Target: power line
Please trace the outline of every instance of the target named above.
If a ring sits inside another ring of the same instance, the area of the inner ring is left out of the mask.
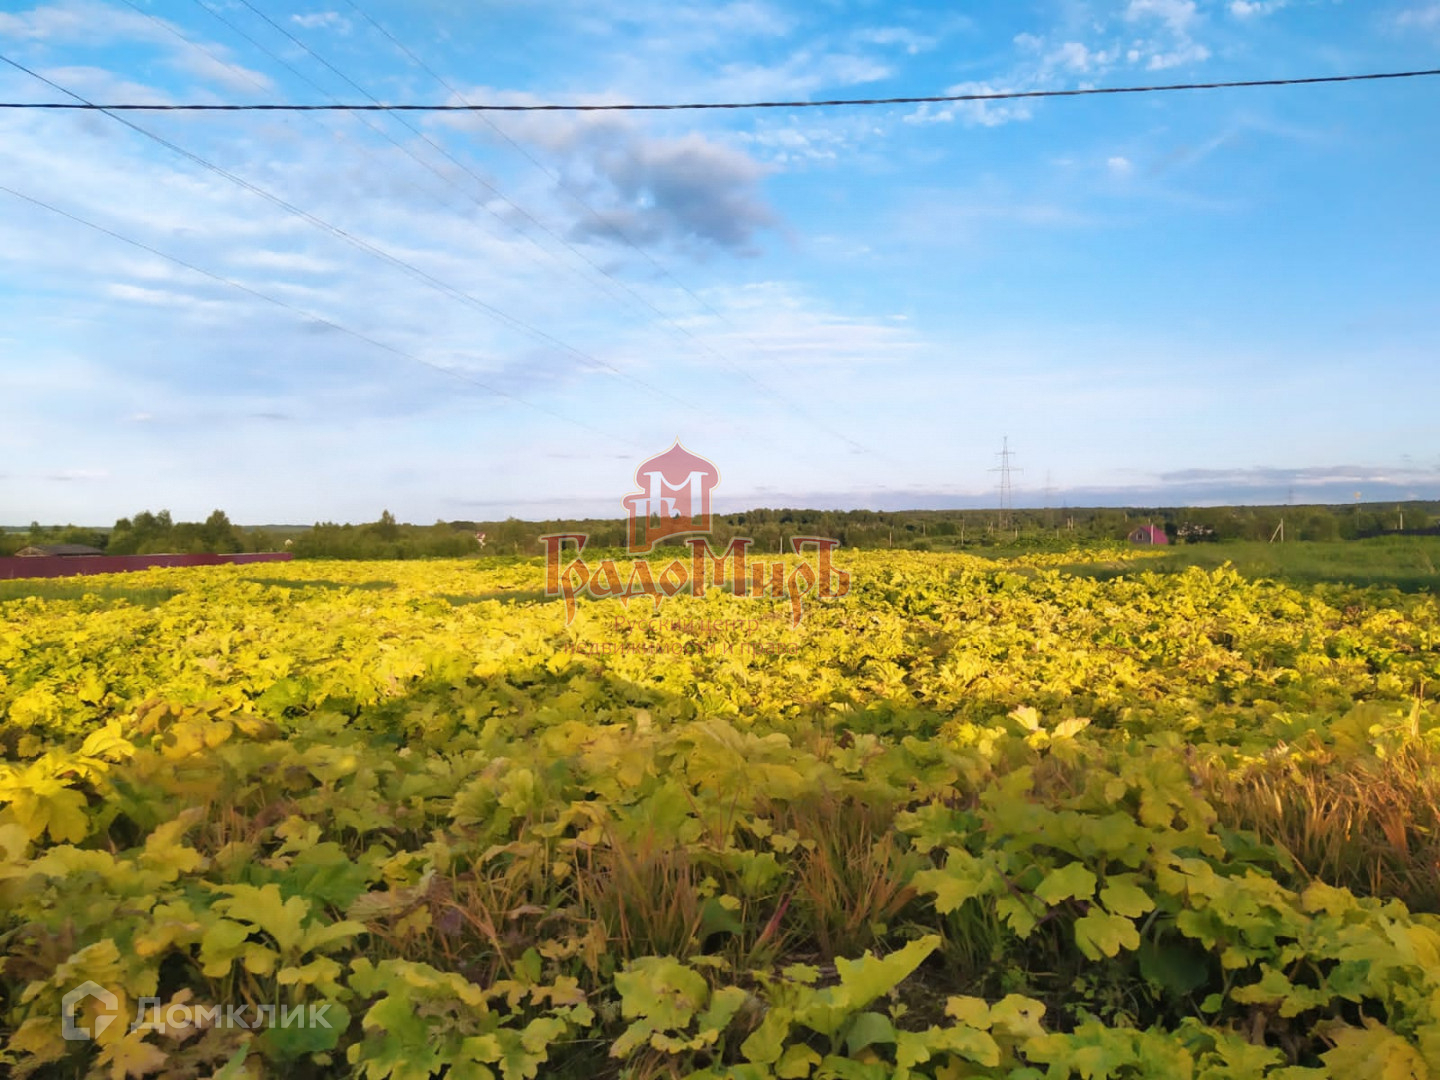
[[[400,123],[529,223],[580,259],[596,273],[618,288],[700,349],[708,353],[771,396],[780,404],[833,437],[856,449],[865,450],[854,439],[812,418],[744,369],[735,364],[687,328],[674,320],[648,299],[602,266],[518,204],[420,128],[400,116]],[[590,280],[490,206],[381,129],[372,124],[372,128],[418,163],[464,194],[503,225],[517,234],[569,272],[607,293],[607,289],[597,281]],[[336,76],[377,105],[381,103],[370,92],[249,0],[238,0],[242,5]],[[325,93],[321,87],[247,35],[242,36],[318,90]],[[202,0],[194,1],[224,23],[237,29]],[[660,391],[671,400],[693,410],[693,405]],[[403,49],[399,42],[373,20],[368,20]],[[424,69],[438,79],[438,75],[421,62]],[[420,63],[408,49],[405,54]],[[356,12],[369,19],[357,6]],[[441,79],[443,85],[460,95]]]
[[[367,126],[418,164],[467,198],[501,224],[524,239],[563,268],[591,284],[579,271],[569,266],[480,198],[466,189],[455,179],[425,160],[379,125],[365,119]],[[202,0],[195,0],[196,4],[268,57],[288,70],[299,79],[334,101],[338,100],[302,71],[275,53]],[[469,174],[480,186],[553,237],[553,233],[462,161],[452,155],[414,125],[402,121],[405,127],[437,150],[459,168]],[[245,0],[240,0],[252,12],[333,73],[377,104],[379,100],[301,40]]]
[[[1405,79],[1440,76],[1440,69],[1280,79],[1248,80],[1055,90],[1012,91],[943,95],[851,99],[650,104],[507,104],[481,103],[433,105],[392,104],[123,104],[0,102],[0,108],[115,111],[291,111],[406,112],[571,112],[736,110],[782,108],[820,108],[980,102],[1271,87],[1285,87]]]
[[[379,349],[447,375],[497,396],[627,446],[632,445],[619,437],[474,378],[460,371],[425,359],[327,318],[317,315],[230,278],[220,275],[34,197],[0,184],[0,191],[179,266],[187,270],[281,308],[306,320],[345,334]]]
[[[167,21],[144,9],[133,0],[120,0],[128,7],[152,21],[185,44],[209,57],[221,66],[231,69],[260,90],[265,91],[270,89],[254,77],[254,75],[239,65],[227,61],[205,46],[187,37]]]
[[[750,382],[801,419],[860,453],[873,454],[871,450],[851,436],[813,416],[752,373],[738,365],[680,323],[674,321],[646,298],[599,266],[567,241],[540,225],[542,229],[607,278],[611,280],[700,348],[714,356],[733,371]],[[692,300],[716,318],[740,332],[738,327],[680,280],[650,253],[635,243],[627,234],[594,208],[589,201],[560,175],[552,172],[526,148],[482,113],[478,117],[485,125],[576,202],[600,228],[641,256]],[[417,66],[461,102],[465,101],[464,94],[353,0],[347,0],[348,6]],[[757,352],[765,351],[746,335],[745,340]]]
[[[760,381],[737,366],[681,324],[674,321],[649,300],[576,248],[412,123],[400,117],[402,125],[468,175],[485,190],[555,241],[691,342],[752,381],[779,402],[826,433],[861,451],[866,449],[850,437],[810,417]],[[614,298],[619,299],[600,282],[586,278],[584,274],[570,265],[453,178],[432,165],[377,124],[361,116],[364,124],[422,167],[472,201],[477,206],[566,271]],[[248,0],[239,0],[244,7],[340,79],[375,104],[380,104],[372,93]],[[313,79],[281,57],[202,0],[194,0],[197,5],[266,56],[333,101],[338,100]],[[691,411],[703,414],[695,405],[589,355],[570,350],[618,376]],[[193,45],[175,30],[162,23],[172,33]],[[373,19],[369,21],[394,41]],[[158,23],[157,17],[142,12]]]
[[[693,406],[672,394],[638,379],[526,322],[451,285],[391,253],[353,234],[218,166],[159,135],[105,109],[99,110],[125,126],[316,227],[332,234],[364,252],[404,270],[421,281],[454,299],[470,304],[495,319],[538,340],[552,345],[595,367],[604,369],[651,392],[689,408]],[[85,98],[1,54],[0,60],[63,93],[85,102]]]
[[[1009,527],[1011,512],[1013,508],[1013,495],[1012,474],[1024,470],[1011,465],[1011,459],[1017,455],[1008,448],[1008,436],[1004,438],[1002,451],[996,455],[1000,460],[1000,465],[990,470],[1000,474],[999,489],[1000,507],[998,524],[1001,529]]]

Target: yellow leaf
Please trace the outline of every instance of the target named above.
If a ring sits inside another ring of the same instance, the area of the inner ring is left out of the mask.
[[[167,1054],[158,1047],[143,1040],[147,1032],[139,1030],[126,1034],[124,1038],[104,1048],[99,1057],[100,1064],[109,1067],[109,1074],[112,1080],[123,1080],[142,1077],[158,1072],[166,1066]]]

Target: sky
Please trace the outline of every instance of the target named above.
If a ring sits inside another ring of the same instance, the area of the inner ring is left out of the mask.
[[[0,110],[0,451],[0,525],[48,521],[101,525],[148,508],[196,520],[221,507],[238,523],[471,519],[619,516],[637,466],[677,440],[718,465],[717,510],[767,506],[894,509],[996,505],[999,453],[1008,438],[1018,505],[1170,505],[1440,498],[1440,78],[1317,86],[941,105],[639,113],[118,113]],[[0,0],[0,53],[64,90],[0,63],[0,101],[122,103],[631,103],[831,99],[1316,76],[1440,67],[1440,0],[997,0],[967,3],[596,0],[56,0]]]

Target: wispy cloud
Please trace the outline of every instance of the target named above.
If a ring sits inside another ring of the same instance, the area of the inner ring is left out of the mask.
[[[50,48],[103,48],[126,44],[144,44],[160,50],[171,68],[229,89],[274,87],[268,76],[238,64],[225,46],[208,42],[162,18],[93,0],[62,0],[20,12],[0,14],[0,40],[20,41]]]
[[[1394,20],[1396,26],[1405,29],[1416,29],[1428,31],[1440,31],[1440,3],[1432,3],[1402,10],[1395,15]]]
[[[351,21],[336,11],[328,10],[321,12],[291,15],[292,22],[306,29],[313,30],[332,30],[341,34],[349,34],[352,29]]]
[[[997,127],[1008,123],[1030,119],[1033,113],[1033,103],[1023,99],[1015,100],[954,102],[941,105],[922,104],[904,119],[913,124],[948,123],[958,119],[969,126]],[[988,95],[1014,92],[1013,87],[999,86],[985,82],[966,82],[947,87],[944,95]]]
[[[912,56],[932,49],[938,44],[940,39],[937,35],[925,34],[903,27],[889,26],[859,29],[855,34],[855,41],[886,47],[899,47]]]
[[[1201,63],[1211,58],[1211,50],[1192,36],[1203,18],[1194,0],[1130,0],[1125,12],[1125,19],[1130,23],[1140,25],[1159,23],[1165,31],[1165,37],[1134,43],[1125,53],[1130,63],[1143,63],[1147,69],[1154,71]]]
[[[1199,13],[1195,0],[1129,0],[1124,17],[1133,22],[1155,19],[1163,21],[1173,33],[1180,34],[1186,33],[1198,21]]]
[[[1233,16],[1240,19],[1246,19],[1267,16],[1290,5],[1288,0],[1231,0],[1228,9]]]

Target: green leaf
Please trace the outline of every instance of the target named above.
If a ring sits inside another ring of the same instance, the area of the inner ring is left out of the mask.
[[[1156,903],[1145,891],[1136,884],[1134,875],[1125,875],[1108,880],[1100,895],[1100,901],[1110,913],[1133,918],[1137,918],[1154,909]]]
[[[852,1055],[864,1047],[876,1044],[894,1044],[896,1040],[896,1031],[890,1019],[883,1014],[871,1011],[862,1013],[855,1017],[846,1036],[845,1045]]]
[[[708,1008],[699,1017],[697,1023],[698,1030],[702,1033],[723,1031],[746,1001],[749,994],[741,987],[724,987],[714,992]]]
[[[1076,943],[1084,955],[1091,960],[1098,960],[1102,954],[1108,957],[1115,957],[1122,947],[1132,950],[1138,948],[1140,941],[1136,927],[1132,921],[1121,916],[1094,911],[1076,920],[1075,927]]]
[[[1138,958],[1141,974],[1146,980],[1174,996],[1185,996],[1203,986],[1209,978],[1209,965],[1205,953],[1181,943],[1161,943],[1146,941],[1139,947]]]
[[[235,959],[243,953],[245,944],[251,932],[251,928],[241,923],[225,919],[218,919],[206,928],[201,939],[200,956],[203,974],[210,978],[223,978],[229,974]]]
[[[939,947],[940,939],[938,935],[928,935],[906,945],[901,949],[881,959],[868,954],[857,961],[837,957],[836,964],[845,1005],[858,1010],[894,988],[916,970],[925,959]]]
[[[614,977],[614,983],[621,996],[622,1016],[636,1021],[612,1047],[612,1055],[624,1056],[655,1032],[674,1031],[687,1028],[695,1014],[705,1003],[709,993],[709,986],[701,975],[674,958],[649,956],[637,959]]]
[[[996,914],[1008,924],[1016,935],[1023,939],[1028,937],[1038,924],[1038,916],[1033,907],[1034,901],[1027,897],[1021,896],[1007,895],[999,898],[995,903]]]
[[[948,999],[944,1013],[966,1026],[980,1030],[988,1030],[991,1025],[990,1006],[984,999],[971,996],[953,996]]]
[[[816,1051],[802,1043],[798,1043],[787,1048],[774,1069],[775,1076],[781,1080],[801,1080],[809,1076],[814,1066],[821,1063],[821,1057]]]
[[[772,1006],[766,1013],[760,1025],[741,1045],[741,1051],[748,1061],[759,1064],[768,1064],[780,1058],[794,1015],[789,1009]]]
[[[1016,994],[1009,994],[990,1008],[991,1030],[1019,1038],[1033,1038],[1045,1034],[1040,1022],[1047,1008],[1042,1002]]]
[[[930,893],[936,895],[935,908],[941,914],[947,914],[960,908],[966,901],[998,892],[1004,886],[993,867],[961,848],[951,848],[944,869],[921,870],[912,876],[911,884],[920,894]]]
[[[306,1055],[328,1051],[334,1048],[350,1024],[350,1014],[344,1006],[338,1003],[331,1003],[324,1017],[331,1026],[301,1024],[289,1026],[274,1024],[265,1029],[260,1040],[267,1056],[277,1061],[292,1061]]]
[[[1034,890],[1036,896],[1052,906],[1071,898],[1087,901],[1094,896],[1097,880],[1096,875],[1080,863],[1071,863],[1051,871]]]
[[[706,899],[701,909],[701,923],[700,934],[703,939],[717,933],[725,933],[737,935],[743,934],[745,928],[742,922],[736,917],[735,913],[722,904],[717,896]]]

